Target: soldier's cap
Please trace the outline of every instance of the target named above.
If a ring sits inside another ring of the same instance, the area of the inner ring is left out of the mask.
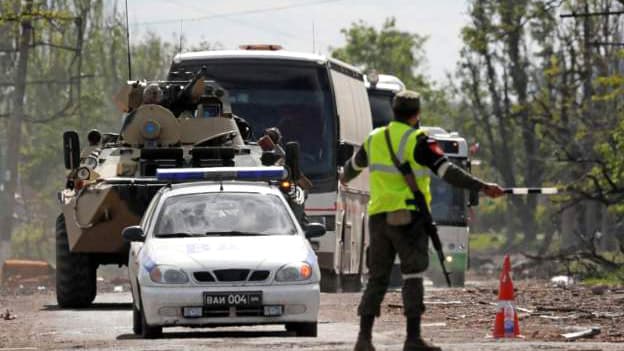
[[[392,107],[394,111],[404,114],[414,114],[419,112],[420,108],[420,95],[416,92],[408,90],[404,90],[396,94],[393,99],[392,103]]]

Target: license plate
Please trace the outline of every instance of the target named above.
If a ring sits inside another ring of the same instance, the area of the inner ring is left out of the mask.
[[[204,292],[204,304],[207,306],[253,306],[262,305],[262,292],[219,292],[215,293],[211,292]]]

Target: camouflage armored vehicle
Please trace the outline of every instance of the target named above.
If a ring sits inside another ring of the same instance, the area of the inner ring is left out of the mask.
[[[297,166],[298,153],[297,145],[286,145],[285,158],[271,151],[263,151],[257,144],[246,142],[251,136],[251,130],[244,120],[232,114],[227,91],[214,81],[207,80],[204,68],[189,81],[129,82],[116,97],[117,106],[126,112],[120,133],[101,134],[92,130],[87,137],[89,145],[80,150],[78,134],[72,130],[63,134],[65,165],[69,171],[65,188],[59,195],[62,211],[57,220],[56,228],[57,281],[56,285],[58,305],[62,307],[86,307],[93,301],[96,295],[96,270],[99,265],[108,264],[126,265],[128,261],[128,244],[122,239],[121,232],[125,227],[138,224],[147,206],[157,191],[166,184],[155,177],[158,168],[237,166],[257,166],[282,162],[291,165],[291,176],[298,175]],[[293,186],[283,191],[291,193],[301,190]]]

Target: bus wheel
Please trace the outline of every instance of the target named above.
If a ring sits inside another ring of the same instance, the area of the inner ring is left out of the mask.
[[[453,272],[450,277],[451,277],[451,281],[452,287],[464,287],[465,283],[465,272]]]
[[[324,269],[321,269],[321,277],[320,286],[321,292],[325,292],[332,293],[338,292],[338,282],[337,275],[332,271]]]
[[[341,276],[342,290],[344,292],[360,292],[362,288],[362,284],[360,276],[357,274],[349,274]]]

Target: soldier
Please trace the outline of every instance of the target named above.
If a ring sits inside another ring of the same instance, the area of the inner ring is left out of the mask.
[[[158,104],[162,101],[163,95],[163,94],[162,90],[158,84],[154,83],[150,83],[143,91],[143,97],[142,104]]]
[[[340,180],[343,185],[357,176],[363,168],[368,167],[370,171],[370,200],[368,205],[370,244],[367,259],[370,276],[358,309],[360,320],[360,330],[354,351],[373,351],[372,332],[375,317],[380,315],[380,306],[386,291],[395,255],[399,255],[403,282],[402,293],[405,315],[407,319],[407,336],[404,346],[404,351],[421,350],[431,351],[440,349],[425,342],[420,335],[421,316],[425,309],[424,303],[423,273],[428,265],[428,236],[424,230],[423,217],[419,213],[414,194],[409,188],[404,175],[412,173],[418,189],[424,197],[428,206],[431,200],[429,169],[450,184],[462,188],[481,191],[491,197],[503,196],[503,189],[497,184],[485,182],[469,174],[449,161],[435,140],[427,136],[419,127],[420,98],[416,92],[404,91],[395,95],[392,104],[395,119],[387,126],[373,130],[361,148],[345,165]],[[395,165],[389,146],[400,164]]]

